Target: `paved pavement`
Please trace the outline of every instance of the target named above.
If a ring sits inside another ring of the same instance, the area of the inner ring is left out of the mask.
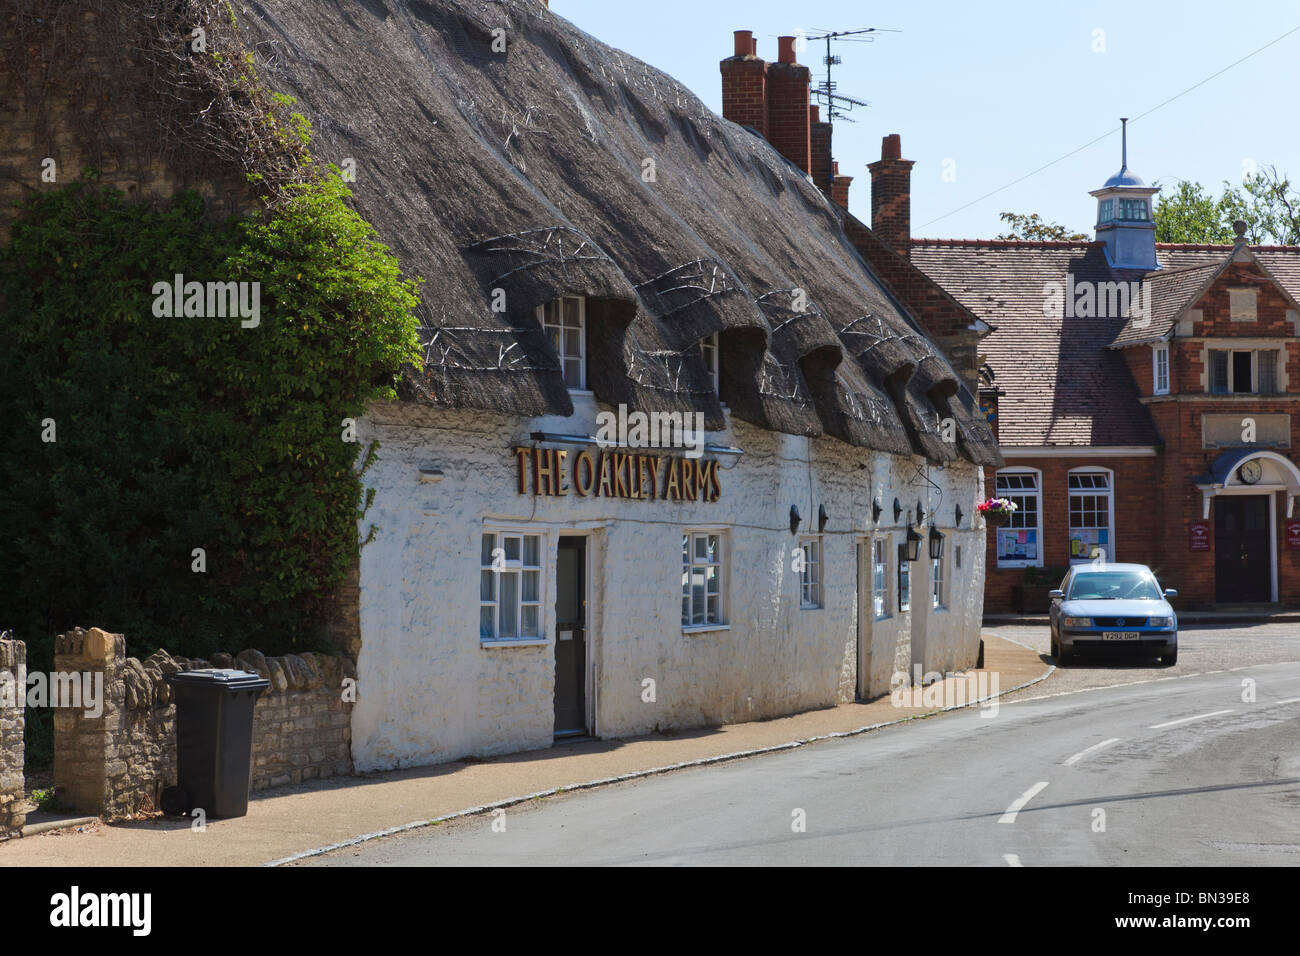
[[[1277,664],[1007,703],[991,718],[969,710],[934,720],[767,757],[647,779],[579,795],[559,797],[373,842],[310,861],[312,865],[554,865],[951,864],[964,865],[1300,865],[1300,836],[1294,823],[1300,804],[1300,664]],[[1255,700],[1242,700],[1245,679],[1254,680]],[[1205,636],[1207,656],[1224,637]]]
[[[90,827],[81,832],[48,833],[0,845],[0,865],[244,865],[264,863],[389,828],[422,823],[469,809],[542,792],[695,761],[717,760],[754,749],[805,746],[798,741],[854,732],[879,723],[936,713],[936,703],[925,699],[910,707],[894,707],[886,697],[868,704],[849,704],[783,718],[639,738],[572,743],[545,750],[409,770],[315,782],[297,788],[254,794],[246,818],[209,821],[204,832],[193,831],[185,820],[153,819]],[[996,672],[1002,690],[1043,677],[1051,669],[1037,653],[991,636],[986,642],[986,684]],[[956,678],[930,688],[940,705],[955,698]]]

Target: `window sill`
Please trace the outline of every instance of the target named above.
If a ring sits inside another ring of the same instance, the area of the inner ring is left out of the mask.
[[[490,639],[480,637],[480,648],[532,647],[547,646],[552,644],[552,640],[545,638],[505,639]]]
[[[818,604],[800,604],[800,610],[808,611],[815,610],[824,610],[824,605]]]
[[[879,622],[891,620],[893,616],[892,614],[884,614],[873,618],[873,622]]]
[[[681,627],[682,633],[689,634],[705,633],[730,630],[730,623],[723,623],[721,624],[695,625]]]

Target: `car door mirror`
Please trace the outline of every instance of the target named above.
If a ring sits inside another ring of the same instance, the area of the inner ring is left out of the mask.
[[[1164,595],[1166,599],[1174,598],[1178,596],[1178,591],[1175,589],[1170,589],[1168,588],[1164,590]]]
[[[1050,600],[1058,600],[1064,598],[1064,592],[1059,589],[1054,589],[1049,591],[1048,596]]]

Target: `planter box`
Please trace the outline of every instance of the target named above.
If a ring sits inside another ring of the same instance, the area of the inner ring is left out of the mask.
[[[1048,585],[1014,585],[1011,589],[1011,602],[1016,613],[1023,614],[1046,614],[1050,608],[1049,592],[1054,588]]]

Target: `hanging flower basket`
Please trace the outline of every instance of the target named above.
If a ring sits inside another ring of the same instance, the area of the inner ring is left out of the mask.
[[[1000,527],[1008,523],[1012,515],[1017,509],[1017,505],[1008,499],[1002,498],[991,498],[977,505],[977,510],[984,518],[987,525],[993,527]]]

